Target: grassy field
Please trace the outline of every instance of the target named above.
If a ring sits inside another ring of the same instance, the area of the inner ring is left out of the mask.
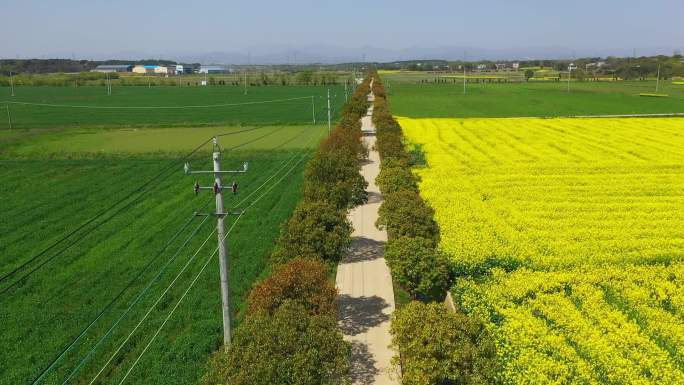
[[[74,235],[82,240],[60,253],[64,243],[35,259],[16,274],[0,280],[0,337],[4,347],[0,353],[0,384],[30,384],[92,320],[98,319],[49,371],[41,383],[60,384],[67,378],[70,383],[87,384],[102,370],[95,383],[117,384],[132,367],[127,383],[162,384],[196,384],[204,369],[206,358],[221,342],[221,314],[217,258],[211,255],[216,246],[214,217],[194,217],[194,211],[210,212],[214,196],[204,191],[196,197],[191,190],[196,179],[210,185],[211,179],[184,176],[177,154],[204,141],[216,130],[175,128],[144,131],[96,130],[89,135],[79,131],[48,132],[44,135],[15,138],[0,164],[4,171],[0,195],[5,211],[0,227],[1,278],[98,213],[97,219]],[[281,225],[300,198],[303,166],[325,127],[289,126],[269,127],[221,138],[225,168],[236,168],[245,160],[251,161],[249,172],[237,178],[240,185],[239,194],[225,196],[228,208],[249,208],[229,235],[231,285],[235,315],[240,319],[245,295],[253,282],[270,268],[267,259]],[[194,169],[210,168],[210,148],[206,147],[191,157]],[[162,170],[167,170],[141,191],[125,197]],[[133,363],[151,341],[150,347],[133,369]],[[238,131],[238,126],[215,129],[221,132]],[[165,325],[153,343],[152,338],[161,325]],[[123,200],[112,209],[101,212],[118,200]],[[37,268],[24,281],[19,278]],[[112,306],[97,318],[112,300]],[[194,286],[183,296],[197,276]]]
[[[469,84],[464,96],[462,84],[457,83],[437,84],[420,84],[398,80],[394,81],[391,75],[387,75],[382,78],[391,84],[390,91],[392,107],[394,115],[418,118],[459,117],[552,117],[582,115],[669,113],[684,113],[684,87],[662,81],[660,92],[670,95],[665,98],[650,98],[637,96],[641,93],[655,92],[655,81],[631,82],[571,82],[571,93],[566,92],[567,83],[547,83]]]
[[[9,101],[9,112],[13,129],[120,127],[163,127],[178,126],[187,127],[246,124],[312,124],[314,112],[318,121],[328,119],[325,108],[327,89],[331,88],[333,117],[337,118],[345,98],[343,86],[263,86],[250,88],[246,96],[242,88],[229,86],[181,87],[162,86],[154,87],[113,87],[112,96],[107,96],[105,87],[87,86],[83,87],[16,87],[14,97],[10,97],[7,87],[0,89],[0,104],[1,108],[0,130],[10,128],[5,101]]]
[[[684,118],[627,118],[549,119],[527,118],[497,119],[399,119],[408,141],[422,149],[428,166],[418,169],[421,195],[436,209],[435,217],[441,228],[441,247],[451,255],[459,277],[453,291],[455,300],[467,311],[481,314],[495,334],[504,382],[512,384],[679,384],[684,382],[684,252]]]

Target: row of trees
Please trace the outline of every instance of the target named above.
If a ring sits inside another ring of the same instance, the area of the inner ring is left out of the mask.
[[[341,121],[327,138],[323,140],[305,170],[304,196],[283,228],[272,256],[274,268],[270,276],[253,287],[248,297],[245,319],[236,331],[234,340],[228,350],[215,353],[210,360],[204,381],[206,385],[225,384],[238,385],[295,384],[302,385],[325,384],[335,385],[348,383],[350,345],[344,341],[337,325],[336,290],[329,276],[329,267],[336,264],[350,244],[352,228],[346,217],[348,208],[366,200],[365,190],[366,184],[360,174],[360,161],[368,154],[361,142],[360,118],[367,108],[368,82],[364,82],[344,107]]]
[[[131,64],[131,61],[123,60],[111,60],[103,61],[83,60],[61,59],[0,59],[0,74],[8,75],[10,72],[14,73],[37,74],[60,73],[69,73],[86,72],[95,68],[99,65],[107,64],[112,65],[126,65]],[[145,59],[136,62],[141,63],[159,65],[173,65],[178,64],[174,61],[165,60],[159,59]],[[194,66],[199,67],[199,63],[193,64],[185,64],[185,66]]]
[[[373,119],[377,132],[376,146],[381,158],[381,170],[376,181],[384,197],[377,224],[388,231],[388,240],[385,255],[395,284],[407,291],[413,300],[395,311],[391,326],[392,344],[398,353],[393,362],[401,367],[401,377],[403,385],[466,384],[491,384],[496,382],[497,363],[494,340],[485,328],[484,323],[474,315],[468,315],[459,310],[449,313],[441,303],[454,278],[448,258],[438,247],[440,236],[438,225],[434,220],[434,211],[419,195],[417,178],[411,171],[411,167],[422,161],[420,154],[412,154],[406,151],[401,128],[391,114],[383,84],[375,73],[373,85],[373,92],[375,96]]]
[[[247,81],[249,86],[290,85],[338,85],[346,80],[346,74],[307,71],[303,71],[294,74],[261,72],[248,74]],[[11,81],[17,86],[105,86],[106,74],[97,72],[79,72],[77,73],[53,73],[49,74],[13,73]],[[204,76],[200,74],[169,77],[161,75],[141,75],[110,73],[109,78],[115,86],[178,86],[179,82],[184,86],[199,85]],[[208,76],[208,86],[220,85],[243,86],[244,82],[243,74],[236,73],[226,75]],[[9,71],[4,75],[0,72],[0,86],[6,87],[10,85]]]

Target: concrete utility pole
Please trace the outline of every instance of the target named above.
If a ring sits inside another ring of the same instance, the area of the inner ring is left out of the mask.
[[[9,74],[11,90],[11,96],[13,97],[15,96],[13,82],[13,75],[11,71],[10,70]]]
[[[656,89],[655,92],[657,93],[659,92],[659,88],[660,70],[661,66],[662,65],[658,64],[657,75],[656,85]]]
[[[214,151],[212,156],[213,162],[213,171],[191,171],[189,162],[185,164],[185,174],[213,174],[214,178],[214,184],[210,187],[201,187],[197,181],[194,187],[196,195],[201,189],[208,189],[213,190],[215,197],[216,211],[213,215],[217,216],[217,229],[220,273],[220,284],[222,303],[222,308],[224,335],[224,347],[227,351],[231,342],[231,301],[229,281],[229,273],[228,252],[224,224],[224,218],[228,215],[240,215],[240,212],[226,212],[224,208],[222,194],[224,187],[221,180],[221,174],[230,174],[243,173],[247,172],[248,166],[247,162],[243,163],[242,168],[237,170],[221,170],[220,162],[221,154],[217,138],[214,138]],[[232,189],[234,194],[237,193],[237,184],[234,182],[232,186],[227,188]]]
[[[106,72],[106,83],[107,95],[110,96],[111,94],[111,83],[110,76],[109,72]]]
[[[6,104],[6,109],[8,118],[9,130],[12,130],[12,121],[10,112],[9,103]]]
[[[247,95],[248,91],[247,90],[247,67],[245,67],[244,72],[244,95]]]
[[[570,63],[568,67],[568,75],[567,88],[567,92],[570,93],[570,82],[572,70],[576,68],[575,67],[574,63]]]
[[[311,96],[312,110],[312,119],[314,126],[316,123],[315,104],[315,96]]]
[[[327,105],[328,125],[328,131],[330,135],[331,129],[331,108],[330,93],[330,89],[328,89],[327,92]]]
[[[463,66],[463,94],[466,94],[466,65],[467,55],[466,51],[464,51]]]

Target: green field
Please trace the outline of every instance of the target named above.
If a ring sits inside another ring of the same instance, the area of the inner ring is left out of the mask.
[[[684,87],[662,82],[660,92],[670,95],[665,98],[649,98],[637,96],[641,93],[655,92],[655,81],[629,82],[571,82],[571,93],[567,93],[567,83],[546,83],[468,84],[465,96],[462,84],[421,84],[386,75],[383,79],[391,84],[390,92],[393,113],[398,116],[419,118],[456,117],[552,117],[582,115],[670,113],[684,113]]]
[[[86,384],[104,367],[95,383],[118,384],[150,342],[150,346],[127,377],[127,383],[162,384],[193,384],[203,374],[207,356],[221,344],[221,313],[217,257],[211,255],[216,246],[214,217],[194,217],[194,211],[209,212],[213,206],[213,194],[204,191],[196,197],[191,190],[196,179],[209,186],[212,179],[184,176],[177,154],[201,143],[217,132],[236,132],[249,127],[199,128],[195,129],[95,130],[89,134],[77,129],[14,137],[1,162],[3,181],[0,191],[5,219],[0,223],[0,278],[98,213],[97,219],[69,239],[84,238],[60,253],[66,242],[35,259],[16,274],[0,280],[0,337],[4,347],[0,353],[0,384],[30,384],[93,320],[97,319],[72,348],[63,354],[41,383],[60,384],[76,369],[69,383]],[[240,188],[238,195],[227,194],[225,198],[227,208],[249,208],[229,236],[231,288],[237,321],[241,317],[244,298],[252,283],[269,270],[268,257],[281,224],[290,214],[301,195],[302,170],[318,138],[326,132],[325,126],[285,126],[261,128],[221,138],[225,168],[238,168],[245,159],[250,162],[249,172],[237,178]],[[206,146],[192,156],[193,169],[210,168],[210,146]],[[125,198],[152,177],[166,168],[160,177],[132,196]],[[170,314],[196,277],[197,281],[171,316]],[[169,316],[155,341],[152,337]],[[113,305],[97,318],[111,300]],[[153,309],[136,330],[148,309]],[[24,281],[19,278],[35,269]],[[177,276],[175,284],[162,295]],[[112,210],[105,210],[119,200]]]
[[[74,153],[87,154],[94,156],[109,155],[126,156],[134,154],[149,156],[150,150],[155,152],[151,155],[171,154],[190,151],[199,143],[213,136],[229,133],[239,133],[225,138],[224,145],[239,144],[241,149],[261,150],[280,146],[285,149],[302,148],[304,140],[308,141],[324,137],[328,127],[320,125],[278,125],[274,126],[260,126],[230,127],[220,126],[189,128],[174,127],[170,128],[142,128],[96,129],[43,130],[4,132],[6,136],[0,136],[0,157],[22,158],[43,157],[67,157]],[[293,137],[284,143],[283,138]]]
[[[250,87],[246,96],[242,88],[225,86],[189,87],[158,86],[154,87],[113,87],[111,96],[107,96],[105,87],[90,86],[76,87],[16,87],[15,96],[11,98],[8,87],[0,88],[0,130],[9,128],[11,118],[13,129],[80,128],[107,127],[148,127],[233,125],[238,124],[312,124],[314,112],[318,122],[327,119],[326,102],[327,89],[331,90],[333,117],[337,118],[345,99],[344,86],[333,86],[268,86]],[[9,118],[6,113],[9,100]]]

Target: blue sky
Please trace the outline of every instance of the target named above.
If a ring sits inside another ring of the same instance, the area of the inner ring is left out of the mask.
[[[366,54],[372,60],[375,47],[392,51],[404,50],[399,55],[411,55],[411,49],[441,47],[471,47],[490,50],[555,47],[559,50],[584,52],[645,51],[656,49],[668,50],[684,48],[684,1],[680,0],[577,0],[565,2],[544,0],[434,1],[311,1],[291,0],[287,1],[149,0],[128,1],[74,0],[51,1],[1,0],[2,20],[0,24],[0,58],[25,57],[127,55],[170,56],[184,54],[200,55],[207,52],[254,52],[256,57],[266,51],[304,50],[313,51],[321,47],[345,48],[352,55]],[[319,56],[331,55],[330,51],[320,48]]]

